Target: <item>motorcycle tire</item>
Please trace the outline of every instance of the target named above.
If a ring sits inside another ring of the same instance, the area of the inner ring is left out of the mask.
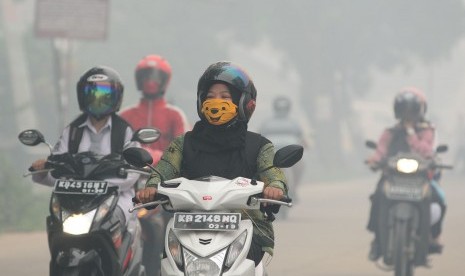
[[[409,234],[409,228],[407,222],[397,222],[394,235],[394,250],[395,254],[394,259],[395,276],[413,276],[413,260],[409,256],[409,241],[410,243]]]

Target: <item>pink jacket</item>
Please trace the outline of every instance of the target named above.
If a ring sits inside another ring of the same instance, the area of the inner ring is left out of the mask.
[[[406,136],[407,138],[407,142],[410,147],[411,151],[419,154],[424,157],[432,157],[434,149],[435,128],[430,124],[425,122],[417,125],[415,129],[415,133]],[[376,152],[368,159],[371,161],[378,162],[387,156],[388,152],[393,136],[393,129],[401,126],[397,125],[395,127],[390,129],[386,129],[382,134],[378,142]]]

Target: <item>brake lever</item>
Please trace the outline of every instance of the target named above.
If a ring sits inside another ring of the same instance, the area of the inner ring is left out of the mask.
[[[149,210],[156,208],[158,205],[163,204],[161,205],[169,203],[169,201],[167,198],[166,200],[162,200],[150,202],[149,203],[141,204],[129,209],[129,213],[133,213],[135,211],[139,209],[145,208]]]
[[[251,197],[249,203],[250,206],[254,206],[263,203],[268,203],[272,204],[281,205],[289,207],[291,207],[293,206],[292,201],[293,200],[287,197],[283,198],[283,200],[279,200],[267,199],[263,198]]]
[[[169,198],[163,195],[157,194],[155,197],[156,200],[154,201],[143,204],[141,204],[141,203],[137,197],[133,197],[132,200],[133,204],[139,204],[135,206],[134,207],[129,209],[129,211],[130,213],[135,212],[134,211],[142,208],[146,208],[147,210],[151,210],[156,208],[157,206],[161,204],[161,205],[169,203]]]
[[[33,171],[29,170],[33,167],[30,167],[28,170],[30,171],[25,173],[21,176],[26,177],[32,175],[38,174],[46,172],[50,172],[54,170],[55,169],[51,169],[35,170],[31,170]]]

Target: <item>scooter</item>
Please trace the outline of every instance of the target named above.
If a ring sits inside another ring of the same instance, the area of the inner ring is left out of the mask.
[[[249,218],[243,218],[238,210],[257,210],[261,208],[261,203],[268,203],[269,209],[264,210],[269,217],[278,212],[277,206],[292,206],[290,200],[281,201],[262,198],[263,182],[242,177],[237,177],[231,180],[215,176],[208,176],[191,180],[182,177],[159,183],[156,201],[133,207],[130,212],[143,208],[147,208],[161,204],[167,211],[174,212],[174,216],[169,222],[166,229],[165,246],[165,256],[161,262],[161,276],[197,275],[214,276],[230,276],[237,275],[248,276],[265,275],[262,262],[255,268],[255,262],[246,258],[251,245],[254,221]],[[290,145],[276,152],[273,165],[277,167],[290,167],[301,159],[303,151],[302,146]],[[130,148],[123,152],[124,158],[132,165],[139,168],[149,166],[152,162],[151,157],[144,149]]]
[[[430,227],[439,216],[432,219],[432,202],[433,188],[431,182],[434,172],[441,169],[451,169],[451,166],[441,164],[437,158],[426,159],[414,153],[398,153],[372,168],[374,170],[383,169],[382,193],[377,221],[378,237],[385,270],[393,270],[396,276],[413,276],[415,266],[428,266],[428,262],[430,235]],[[437,146],[436,154],[447,151],[447,145]],[[367,141],[366,146],[372,149],[376,149],[376,144],[372,141]]]
[[[85,276],[103,276],[107,275],[118,276],[145,276],[145,270],[142,264],[142,250],[140,225],[137,219],[128,220],[127,226],[121,224],[115,211],[119,195],[117,187],[110,187],[107,179],[116,178],[126,178],[130,167],[125,161],[120,154],[112,154],[105,156],[99,156],[91,152],[72,154],[49,155],[46,165],[47,170],[39,171],[33,171],[31,167],[25,176],[37,173],[49,172],[57,179],[51,195],[50,206],[50,213],[46,221],[49,247],[51,256],[50,265],[50,275]],[[47,144],[51,150],[51,145],[46,142],[42,134],[36,130],[25,130],[19,134],[19,141],[28,146],[35,146],[42,143]],[[158,130],[142,129],[134,134],[132,141],[138,141],[142,143],[150,143],[156,141]]]

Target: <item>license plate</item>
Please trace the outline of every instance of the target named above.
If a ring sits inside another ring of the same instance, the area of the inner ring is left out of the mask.
[[[405,200],[417,201],[422,199],[423,195],[423,190],[421,186],[416,186],[396,185],[389,185],[387,190],[386,193],[387,197],[392,199]]]
[[[239,227],[239,223],[241,219],[241,213],[175,213],[174,218],[174,228],[182,230],[205,230],[226,231],[237,230]]]
[[[57,180],[55,183],[54,192],[61,194],[87,194],[91,195],[106,194],[108,187],[108,181],[80,180]]]

